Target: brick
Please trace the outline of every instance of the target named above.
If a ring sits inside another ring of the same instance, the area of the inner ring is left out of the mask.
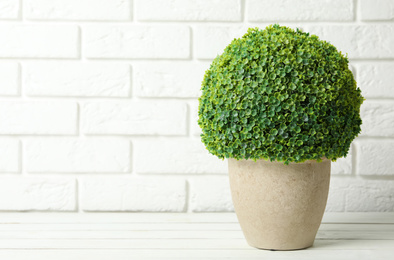
[[[48,134],[69,135],[77,133],[77,122],[78,118],[77,113],[77,104],[73,102],[62,102],[20,101],[2,101],[0,104],[0,134]]]
[[[218,0],[214,1],[206,0],[136,0],[135,6],[137,20],[148,21],[241,21],[241,2],[238,0]]]
[[[200,127],[198,124],[198,108],[199,104],[198,101],[192,101],[190,105],[191,114],[190,119],[191,117],[190,127],[192,135],[197,136],[199,137],[202,132]]]
[[[25,141],[25,148],[26,168],[28,172],[48,172],[71,173],[96,173],[100,172],[105,173],[126,172],[130,172],[130,145],[127,140],[113,139],[102,139],[98,138],[92,139],[62,138],[48,138],[44,139],[33,139]]]
[[[325,210],[327,212],[341,212],[345,211],[346,195],[346,190],[344,189],[343,176],[340,177],[342,178],[335,177],[331,177],[330,181],[330,185],[329,189],[328,198]]]
[[[394,2],[391,0],[360,0],[361,20],[366,21],[377,21],[390,20],[394,20]]]
[[[203,80],[205,71],[209,68],[209,63],[205,62],[166,62],[162,63],[156,62],[137,64],[133,65],[134,78],[134,87],[136,95],[142,97],[179,97],[183,98],[188,97],[196,97],[200,96],[201,83]]]
[[[189,138],[173,138],[169,139],[153,138],[151,139],[137,139],[133,141],[133,145],[135,169],[136,173],[143,173],[147,174],[151,173],[176,174],[192,174],[215,173],[227,173],[227,161],[222,160],[210,154],[209,153],[199,139]]]
[[[19,64],[17,63],[2,63],[4,62],[0,63],[0,96],[14,96],[19,95],[19,77],[20,73],[19,68]]]
[[[11,58],[77,58],[79,55],[79,48],[78,44],[79,40],[78,32],[79,30],[77,26],[71,25],[38,25],[16,24],[4,24],[0,26],[0,47],[0,57]]]
[[[394,140],[359,140],[356,142],[357,156],[357,167],[356,165],[357,174],[362,175],[394,175],[394,166],[393,162],[394,154]]]
[[[208,176],[206,177],[196,177],[189,180],[190,184],[191,200],[191,210],[194,212],[230,212],[234,211],[233,203],[232,201],[229,180],[228,176]]]
[[[355,66],[353,62],[349,62],[349,63],[348,67],[351,72],[352,72],[354,79],[358,78],[357,77],[357,73],[356,64]]]
[[[141,177],[125,178],[95,177],[93,178],[83,178],[81,186],[81,195],[82,209],[86,211],[138,211],[161,212],[181,212],[185,210],[186,202],[186,188],[184,180],[169,178],[168,177],[162,178],[158,177],[150,178],[139,178]]]
[[[320,37],[320,39],[328,41],[338,48],[343,53],[348,53],[349,58],[394,58],[394,48],[391,47],[394,45],[394,24],[387,24],[385,25],[353,25],[311,26],[307,27],[307,31]]]
[[[69,0],[65,1],[61,0],[27,0],[24,4],[24,16],[28,19],[51,20],[106,20],[104,21],[113,20],[127,20],[131,18],[131,12],[130,1],[120,0]]]
[[[393,75],[394,67],[394,62],[385,63],[387,62],[382,63],[377,63],[357,64],[357,82],[359,87],[362,91],[363,96],[367,98],[394,98],[394,73]]]
[[[130,68],[128,64],[108,63],[76,62],[35,62],[23,64],[23,84],[24,92],[30,96],[70,96],[93,97],[125,97],[129,96],[130,90]]]
[[[15,19],[19,18],[19,0],[1,0],[0,3],[0,19]]]
[[[352,147],[351,147],[346,157],[339,158],[336,162],[332,162],[331,165],[331,174],[336,175],[342,175],[346,174],[348,175],[352,174]]]
[[[247,32],[247,28],[244,26],[211,26],[204,25],[195,27],[194,38],[194,44],[195,48],[194,53],[198,59],[212,59],[221,54],[227,45],[229,45],[234,38],[238,38]]]
[[[294,0],[290,1],[284,0],[248,0],[246,3],[246,15],[249,21],[350,21],[354,19],[354,8],[352,0],[333,0],[329,1],[321,0]]]
[[[19,163],[20,165],[20,145],[18,140],[12,139],[0,139],[0,172],[5,172],[10,173],[19,172],[20,170]]]
[[[377,180],[356,178],[348,176],[350,177],[331,178],[330,188],[326,211],[335,212],[371,212],[394,211],[394,199],[392,195],[392,188],[394,184],[394,180]]]
[[[30,210],[47,211],[76,211],[76,187],[74,179],[58,178],[25,177],[0,177],[0,198],[10,198],[8,199],[0,199],[0,210],[15,211],[26,211]]]
[[[84,52],[85,56],[89,58],[121,58],[119,59],[131,58],[135,59],[150,58],[176,59],[189,58],[190,54],[190,31],[188,27],[184,26],[170,26],[156,25],[152,26],[142,25],[88,25],[83,27]]]
[[[361,126],[361,136],[394,136],[394,102],[386,101],[373,101],[367,100],[362,104],[360,112],[363,122]]]
[[[116,134],[139,135],[184,135],[187,133],[186,124],[187,108],[184,103],[163,101],[157,102],[135,102],[125,101],[123,102],[91,102],[83,104],[82,111],[82,128],[84,133],[91,134]]]
[[[350,179],[347,181],[346,194],[346,211],[351,212],[394,212],[394,200],[393,193],[394,181],[393,179],[383,180],[357,179]]]

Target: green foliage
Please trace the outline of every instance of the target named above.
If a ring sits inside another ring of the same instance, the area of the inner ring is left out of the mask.
[[[352,140],[359,134],[361,125],[360,106],[364,100],[351,72],[348,68],[348,60],[332,44],[321,40],[315,35],[277,25],[272,25],[263,30],[250,28],[242,38],[233,40],[225,49],[222,55],[216,57],[205,74],[202,84],[202,94],[199,100],[199,116],[198,123],[202,130],[201,139],[210,153],[220,158],[253,159],[261,159],[283,161],[286,165],[290,162],[302,162],[306,160],[320,160],[325,157],[334,160],[347,155]]]

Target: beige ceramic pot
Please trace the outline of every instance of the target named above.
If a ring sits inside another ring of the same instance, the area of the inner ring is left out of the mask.
[[[285,165],[281,162],[273,162],[262,160],[257,161],[228,159],[229,173],[232,196],[235,210],[246,240],[251,246],[262,249],[277,250],[292,250],[306,248],[312,246],[323,216],[327,201],[330,178],[331,161],[326,159],[319,163],[315,161],[307,161],[303,163],[292,163]]]

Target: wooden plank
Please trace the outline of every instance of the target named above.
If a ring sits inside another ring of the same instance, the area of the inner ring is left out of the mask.
[[[112,230],[98,231],[94,230],[88,231],[69,231],[65,230],[59,231],[42,231],[39,230],[35,231],[0,231],[0,244],[2,239],[78,239],[179,239],[183,238],[188,239],[232,239],[234,238],[243,239],[244,237],[241,231],[229,231],[225,230],[217,231],[203,231],[199,230],[189,231],[182,230],[172,231],[158,231],[154,230],[148,231],[110,231]]]
[[[316,239],[323,240],[321,239],[336,240],[394,240],[394,232],[392,231],[362,231],[364,230],[359,231],[355,231],[337,230],[339,231],[333,230],[326,231],[322,230],[319,230],[316,236]]]
[[[20,260],[25,259],[55,260],[70,259],[98,260],[117,259],[227,259],[317,259],[321,260],[330,259],[383,259],[392,260],[394,253],[394,225],[384,223],[392,223],[391,214],[337,214],[321,225],[314,246],[306,250],[286,252],[273,252],[255,249],[247,245],[234,214],[229,213],[189,214],[184,213],[180,214],[141,214],[127,213],[126,215],[117,213],[107,214],[78,214],[51,213],[47,214],[20,214],[12,221],[12,214],[0,214],[0,259]],[[380,224],[361,224],[366,222],[378,223]],[[115,218],[107,218],[110,214]]]
[[[49,223],[47,224],[6,224],[0,225],[0,231],[19,231],[23,230],[27,231],[40,230],[58,230],[56,231],[65,230],[65,231],[72,230],[93,230],[97,231],[108,230],[114,231],[135,230],[141,231],[152,230],[185,230],[189,231],[194,230],[209,230],[207,231],[217,230],[240,231],[241,229],[238,223],[131,223],[104,223],[100,224],[96,223],[92,224],[88,223],[77,223],[75,224],[71,223],[67,224],[61,223],[62,224],[54,223]]]
[[[314,250],[324,250],[328,249],[339,250],[337,249],[346,250],[360,250],[364,249],[377,250],[394,250],[394,240],[315,240],[314,246],[309,249]]]
[[[202,259],[206,260],[215,259],[259,260],[263,259],[278,260],[276,259],[287,260],[345,260],[355,259],[360,260],[369,260],[373,259],[386,260],[391,260],[394,253],[394,249],[388,249],[377,251],[368,250],[364,249],[360,250],[313,250],[309,249],[294,251],[271,251],[255,249],[251,250],[163,250],[93,250],[0,250],[0,259],[19,260],[68,260],[72,259],[95,260],[129,260],[142,259],[146,260],[161,259]]]
[[[91,229],[82,224],[73,225],[71,224],[52,224],[48,225],[43,228],[42,224],[10,224],[8,230],[0,229],[0,239],[24,238],[35,239],[48,239],[53,238],[74,239],[145,239],[149,238],[172,239],[177,239],[182,238],[189,239],[194,238],[198,239],[205,238],[210,239],[243,238],[242,230],[230,230],[217,228],[221,225],[227,226],[229,224],[216,224],[212,230],[209,229],[211,224],[190,224],[194,230],[188,230],[187,224],[180,224],[182,228],[175,229],[176,224],[157,224],[155,225],[145,225],[146,229],[142,229],[141,226],[135,226],[135,230],[120,229],[119,225],[110,224],[106,224],[106,230],[100,230],[99,227]],[[394,225],[384,224],[322,224],[317,235],[317,239],[365,240],[394,240]],[[114,225],[118,230],[111,229]],[[121,224],[125,226],[131,224]]]
[[[168,230],[175,231],[179,230],[188,231],[196,230],[203,231],[213,231],[217,230],[232,231],[240,231],[241,229],[239,223],[175,223],[172,222],[168,223],[101,223],[103,224],[95,223],[56,223],[40,224],[42,223],[34,224],[29,223],[23,224],[0,224],[0,231],[48,231],[52,230],[79,231],[88,230],[101,231],[107,230],[114,231],[156,231]],[[321,224],[319,230],[329,230],[344,231],[348,230],[353,231],[394,231],[394,224]]]
[[[233,231],[8,231],[0,233],[0,241],[3,239],[47,239],[181,239],[232,239],[234,238],[241,239],[245,238],[241,232]],[[322,232],[319,231],[315,239],[322,240],[393,240],[394,232],[365,232],[361,231],[355,232],[338,231]]]
[[[244,239],[2,239],[0,245],[0,249],[153,249],[151,250],[160,249],[220,249],[235,250],[233,249],[253,250]],[[324,249],[337,250],[359,250],[372,249],[376,250],[389,249],[394,249],[394,240],[316,240],[314,247],[310,250],[320,250]]]
[[[17,213],[5,212],[0,214],[0,224],[17,223],[41,223],[45,224],[50,223],[142,223],[152,222],[159,223],[188,223],[192,222],[205,223],[238,223],[235,213],[137,213],[66,213],[38,213],[34,212],[24,213]]]
[[[221,248],[232,249],[250,249],[247,243],[244,239],[2,239],[0,245],[0,249],[79,249],[217,249]]]
[[[325,223],[320,225],[319,230],[341,230],[362,231],[371,231],[369,230],[378,231],[385,231],[387,230],[394,231],[394,224],[345,224],[339,223],[341,224],[335,223],[331,223],[333,224],[327,223],[329,224]]]
[[[384,224],[394,224],[394,212],[326,212],[323,217],[322,223],[340,223],[353,224],[357,223],[362,224],[362,223],[369,224],[377,223]]]
[[[188,223],[192,222],[207,223],[238,223],[235,213],[37,213],[35,212],[21,213],[4,212],[0,214],[0,224],[17,223],[138,223],[142,222],[171,223]],[[394,212],[326,212],[323,217],[323,223],[379,223],[394,224]]]

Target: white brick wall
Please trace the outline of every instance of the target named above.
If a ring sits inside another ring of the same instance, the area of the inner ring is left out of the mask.
[[[199,25],[195,28],[194,35],[194,49],[195,55],[197,59],[207,59],[211,60],[222,53],[225,47],[235,38],[241,37],[247,30],[247,26],[241,25],[222,26],[210,25]]]
[[[371,25],[367,24],[357,25],[344,24],[342,25],[317,25],[305,26],[305,29],[313,34],[319,35],[321,39],[328,41],[335,45],[338,49],[344,53],[348,53],[349,58],[362,59],[382,58],[380,59],[394,58],[394,38],[394,24],[385,24],[379,25],[375,24]]]
[[[335,212],[341,211],[356,212],[366,212],[370,211],[375,212],[390,211],[394,211],[393,183],[391,181],[375,179],[367,179],[351,177],[336,178],[331,179],[329,195],[326,211]]]
[[[335,162],[332,162],[331,167],[331,174],[335,175],[340,174],[351,175],[352,173],[352,159],[353,159],[352,155],[353,147],[351,146],[348,153],[346,157],[340,158]]]
[[[361,18],[362,21],[376,21],[393,20],[394,18],[394,2],[391,0],[360,0]]]
[[[50,211],[72,211],[76,210],[76,183],[74,179],[70,178],[61,178],[55,177],[51,178],[33,177],[0,177],[0,203],[0,207],[2,210],[23,211],[31,210]]]
[[[39,138],[37,139],[30,139],[25,141],[25,165],[26,171],[30,173],[41,172],[74,173],[87,173],[98,172],[105,173],[130,172],[130,144],[127,140],[113,139],[102,139],[98,138],[90,139],[66,138]]]
[[[190,104],[191,109],[191,124],[190,128],[191,130],[191,134],[197,137],[199,137],[202,132],[201,129],[198,124],[198,108],[199,104],[197,100]]]
[[[208,153],[202,143],[197,138],[173,138],[169,139],[155,138],[149,139],[137,139],[133,141],[133,149],[135,169],[136,173],[151,174],[203,174],[210,173],[214,174],[227,172],[227,161],[220,160]]]
[[[394,102],[390,101],[374,101],[366,100],[361,109],[361,114],[363,121],[362,128],[362,136],[383,136],[394,137]]]
[[[83,39],[83,52],[87,58],[116,58],[123,59],[127,58],[134,59],[153,59],[157,58],[168,59],[185,59],[190,57],[190,31],[188,26],[181,25],[172,26],[174,25],[106,25],[96,24],[94,25],[87,25],[82,29],[85,33]]]
[[[193,212],[213,212],[217,211],[224,212],[233,211],[234,209],[233,204],[231,198],[231,194],[229,180],[228,176],[213,176],[209,177],[203,176],[205,177],[195,177],[190,179],[191,195],[191,203],[190,207]]]
[[[79,55],[78,45],[79,39],[79,30],[78,26],[72,25],[67,25],[49,24],[45,25],[41,24],[5,23],[0,25],[0,57],[9,58],[77,58]]]
[[[127,0],[0,0],[0,211],[39,211],[102,212],[113,211],[186,212],[233,211],[227,175],[227,163],[209,154],[199,139],[201,131],[197,123],[198,103],[203,76],[211,61],[236,37],[242,36],[250,26],[264,28],[268,24],[277,23],[311,32],[332,43],[348,55],[359,86],[367,100],[361,108],[363,122],[361,135],[354,141],[347,157],[332,164],[332,174],[327,211],[394,211],[394,2],[389,0]]]
[[[20,89],[19,82],[20,74],[19,65],[18,63],[10,62],[4,63],[6,62],[1,62],[0,65],[0,84],[1,86],[0,91],[0,95],[3,96],[14,96],[19,94],[19,87]]]
[[[133,65],[134,77],[134,85],[135,95],[141,97],[176,97],[189,98],[187,97],[197,98],[200,94],[201,83],[205,72],[209,67],[210,63],[208,62],[183,62],[152,62]]]
[[[216,1],[208,0],[135,0],[136,8],[136,15],[138,20],[147,21],[230,21],[241,21],[241,0],[214,0]]]
[[[274,21],[350,21],[354,19],[353,0],[333,0],[327,1],[305,0],[280,1],[276,0],[248,0],[246,3],[246,15],[249,21],[265,21],[269,22]]]
[[[0,101],[0,134],[21,135],[47,134],[68,135],[77,133],[77,105],[75,102],[35,101]]]
[[[131,18],[131,9],[129,1],[119,0],[66,0],[68,1],[60,0],[25,0],[24,12],[26,19],[39,20],[101,20],[106,21],[115,20],[127,20]]]
[[[394,98],[394,93],[393,89],[394,83],[394,62],[385,62],[371,63],[369,62],[356,65],[358,73],[357,74],[357,81],[363,93],[364,97],[369,98]]]
[[[159,101],[139,102],[121,101],[123,102],[91,102],[83,104],[81,113],[82,131],[87,134],[114,134],[137,135],[186,135],[186,104],[178,102]]]
[[[384,180],[373,179],[351,178],[347,178],[336,179],[331,182],[333,189],[329,190],[337,189],[339,192],[338,201],[329,200],[328,205],[329,209],[339,207],[343,207],[344,211],[355,212],[361,212],[374,211],[378,212],[383,211],[394,211],[394,199],[392,195],[392,190],[393,186],[391,182]]]
[[[19,172],[20,170],[20,142],[16,139],[2,139],[4,138],[0,139],[0,172],[6,173],[10,173]]]
[[[144,178],[138,177],[134,178],[112,177],[113,178],[97,176],[98,177],[83,178],[81,183],[82,203],[81,208],[86,211],[144,211],[159,212],[163,211],[168,212],[181,212],[185,211],[186,199],[186,188],[185,181],[180,179],[157,177]]]
[[[394,166],[393,162],[394,154],[394,140],[360,140],[356,142],[357,152],[358,156],[356,169],[358,174],[363,175],[375,175],[379,176],[386,175],[394,175]]]
[[[4,0],[0,1],[0,19],[17,19],[19,16],[19,5],[20,1],[18,0]]]
[[[128,64],[112,63],[79,62],[77,61],[68,62],[52,61],[50,62],[30,62],[22,65],[23,76],[22,77],[24,92],[29,96],[52,96],[97,97],[128,97],[130,93],[130,68]]]

